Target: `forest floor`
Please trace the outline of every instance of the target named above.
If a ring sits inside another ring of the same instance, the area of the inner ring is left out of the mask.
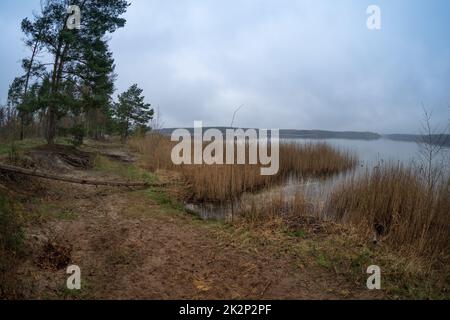
[[[384,291],[369,291],[366,287],[366,262],[355,259],[357,272],[361,275],[356,281],[338,270],[321,251],[329,242],[338,244],[338,240],[322,231],[294,235],[257,231],[223,222],[201,220],[185,211],[169,186],[143,190],[88,186],[30,178],[9,177],[10,181],[0,182],[20,199],[22,214],[25,218],[25,255],[12,273],[17,280],[16,293],[20,298],[33,299],[378,299],[386,297]],[[105,143],[87,146],[83,150],[99,154],[93,164],[84,168],[71,165],[61,158],[44,158],[41,149],[32,149],[28,155],[32,164],[46,170],[79,178],[109,181],[142,180],[177,183],[179,178],[169,172],[146,173],[136,165],[137,156],[123,146]],[[68,265],[78,265],[81,269],[81,290],[69,291],[66,286]]]

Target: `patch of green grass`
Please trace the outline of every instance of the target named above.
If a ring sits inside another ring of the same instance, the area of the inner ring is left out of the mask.
[[[45,144],[46,143],[44,139],[25,139],[27,140],[20,141],[16,141],[12,143],[8,143],[0,144],[0,155],[4,156],[10,154],[11,151],[14,147],[18,152],[37,147]]]
[[[128,180],[140,181],[144,181],[149,183],[153,183],[157,182],[157,176],[145,170],[139,168],[134,165],[111,160],[106,157],[102,156],[98,156],[95,161],[95,165],[94,169],[99,171],[118,175]]]
[[[318,253],[316,257],[317,261],[317,263],[321,266],[325,268],[329,268],[331,267],[331,263],[326,257],[323,253]]]
[[[26,212],[24,215],[24,219],[29,223],[34,224],[38,224],[43,223],[54,220],[67,221],[74,221],[77,217],[76,213],[71,209],[66,208],[62,207],[56,203],[53,203],[41,200],[34,200],[29,203],[30,208]]]
[[[172,204],[172,200],[168,196],[167,194],[161,191],[157,191],[152,189],[152,190],[149,191],[149,197],[159,205],[165,206],[170,205]]]
[[[167,209],[170,209],[178,211],[185,213],[185,210],[183,204],[179,201],[170,197],[168,194],[163,191],[159,190],[151,189],[148,192],[149,198],[157,204]]]
[[[73,139],[66,137],[58,137],[55,139],[55,143],[59,145],[72,146],[73,146]]]
[[[318,248],[316,244],[312,243],[309,250],[311,255],[315,258],[315,260],[318,265],[328,269],[332,267],[332,263],[331,261],[322,248]]]
[[[361,252],[356,253],[351,259],[350,268],[354,271],[352,272],[359,273],[364,272],[367,267],[374,264],[373,261],[373,254],[367,248],[363,248],[362,247]]]
[[[27,215],[27,220],[31,221],[33,223],[42,223],[55,218],[60,209],[54,204],[42,201],[37,201],[34,205],[35,209],[29,212],[31,213]]]
[[[307,238],[307,233],[303,230],[295,230],[297,231],[290,232],[286,232],[287,235],[291,237],[305,239]]]
[[[75,220],[77,216],[76,215],[73,211],[69,209],[65,209],[65,210],[60,211],[56,213],[56,217],[58,220],[65,221],[70,221]]]
[[[13,148],[18,152],[23,152],[30,149],[45,145],[47,143],[45,139],[39,138],[33,138],[31,139],[25,139],[21,141],[19,140],[12,142],[4,143],[0,143],[0,156],[5,156],[10,154]],[[55,143],[61,145],[70,145],[70,138],[61,137],[55,138]]]
[[[58,299],[69,300],[88,300],[90,297],[89,293],[90,287],[89,283],[81,277],[81,289],[79,290],[71,290],[67,288],[67,285],[64,285],[57,290],[57,295]],[[51,298],[47,298],[46,300],[51,300]]]

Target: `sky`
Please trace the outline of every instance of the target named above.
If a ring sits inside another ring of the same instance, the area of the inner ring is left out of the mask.
[[[311,129],[373,131],[381,133],[417,133],[420,129],[422,104],[433,111],[435,125],[445,125],[450,117],[450,1],[445,0],[218,0],[131,0],[131,5],[126,13],[127,25],[111,36],[111,48],[114,54],[117,72],[116,95],[136,83],[143,89],[147,101],[160,110],[165,127],[192,127],[196,120],[203,121],[205,126],[230,126],[236,108],[243,106],[236,117],[235,126],[276,129]],[[19,22],[39,8],[39,0],[0,1],[0,64],[0,104],[5,102],[9,85],[14,77],[20,74],[20,60],[29,54],[23,43]],[[368,30],[366,22],[369,17],[366,11],[369,5],[377,5],[381,10],[381,30]]]

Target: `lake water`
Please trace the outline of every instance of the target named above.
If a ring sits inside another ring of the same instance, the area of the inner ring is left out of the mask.
[[[268,196],[268,194],[280,191],[289,198],[299,192],[302,192],[309,201],[320,211],[331,191],[339,184],[360,174],[364,174],[380,164],[389,162],[395,164],[400,163],[406,165],[412,164],[415,161],[420,161],[420,152],[421,148],[416,142],[409,142],[395,141],[386,139],[372,140],[353,140],[339,139],[311,140],[300,139],[296,140],[287,140],[290,142],[294,141],[302,144],[307,143],[312,143],[325,142],[333,146],[338,149],[352,152],[357,155],[359,162],[354,171],[342,173],[326,179],[308,179],[304,180],[290,179],[283,185],[274,189],[263,191],[258,194],[245,194],[240,200],[235,203],[235,207],[243,206],[254,200],[258,201],[258,198]],[[231,214],[231,206],[227,204],[219,206],[210,204],[195,205],[189,204],[187,208],[197,213],[204,219],[226,219]],[[442,155],[445,159],[447,165],[450,165],[450,150],[446,149]]]
[[[420,150],[420,146],[414,142],[410,142],[394,141],[386,139],[372,140],[354,140],[334,139],[322,140],[339,149],[352,151],[356,153],[360,161],[366,165],[375,164],[381,161],[401,162],[407,164],[416,159],[417,161]],[[306,141],[304,140],[296,140],[302,144]]]

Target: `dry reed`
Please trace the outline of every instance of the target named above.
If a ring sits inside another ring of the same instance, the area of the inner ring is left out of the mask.
[[[400,250],[405,249],[416,254],[447,259],[450,251],[450,196],[449,185],[450,181],[443,179],[431,190],[416,168],[399,165],[388,164],[377,168],[372,172],[346,182],[335,190],[330,197],[329,206],[329,211],[338,221],[352,224],[366,236],[375,236],[376,240],[381,240]]]
[[[354,155],[343,151],[337,150],[324,143],[309,144],[301,144],[290,142],[281,142],[280,147],[280,170],[276,176],[261,176],[259,165],[189,165],[175,166],[171,159],[171,151],[174,145],[168,137],[156,134],[152,134],[142,138],[130,139],[129,145],[142,154],[143,166],[147,169],[154,171],[161,169],[180,171],[188,183],[192,193],[191,202],[219,202],[229,200],[246,192],[254,192],[278,184],[293,175],[299,177],[322,176],[335,174],[353,168],[357,161]]]

